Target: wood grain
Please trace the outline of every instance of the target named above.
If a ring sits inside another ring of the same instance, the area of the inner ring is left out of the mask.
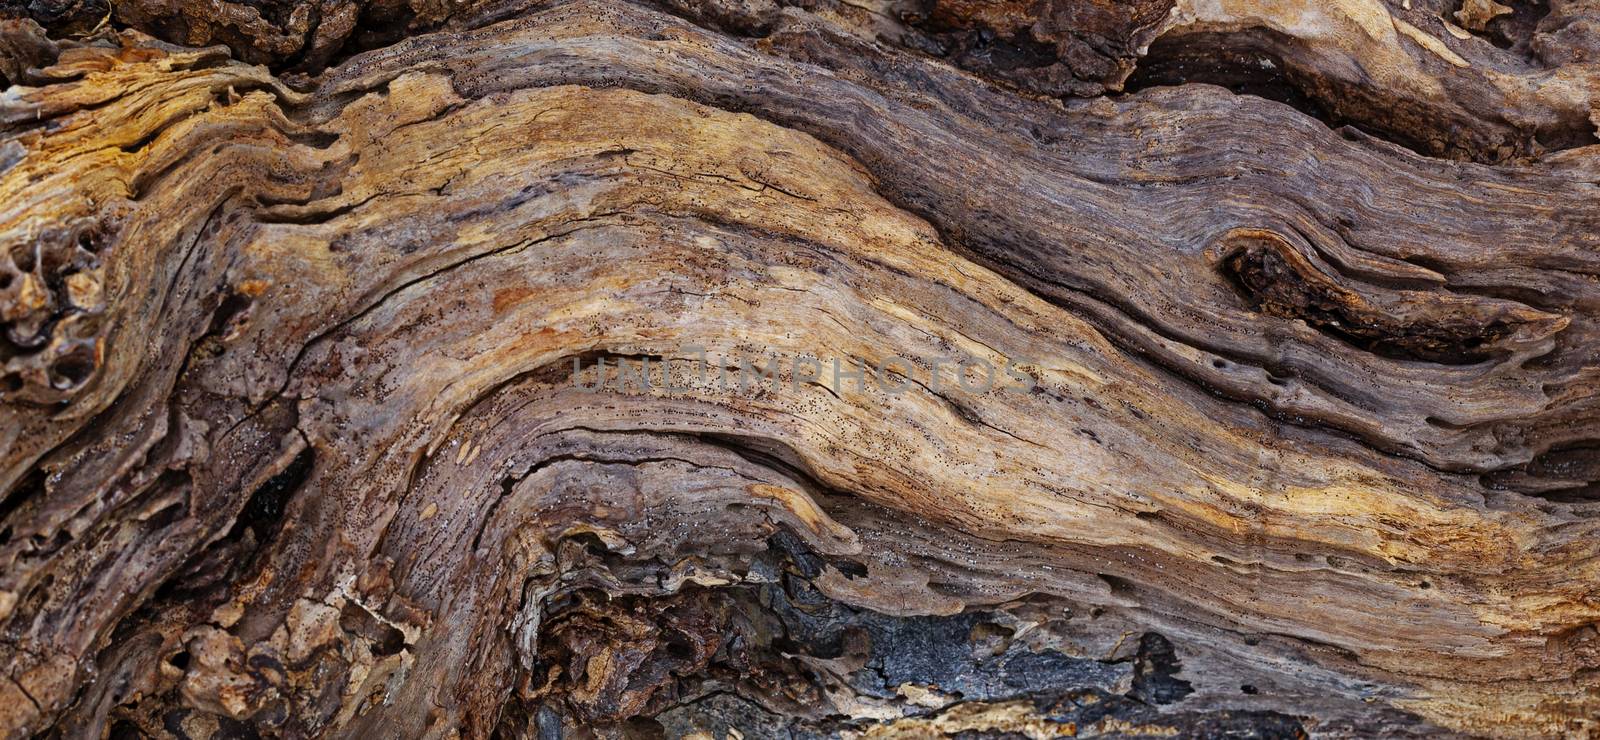
[[[9,736],[670,737],[1443,736],[1588,737],[1600,712],[1600,161],[1595,8],[1555,1],[1545,16],[1428,2],[904,3],[575,2],[403,9],[386,5],[187,6],[118,5],[93,33],[60,14],[0,24],[0,417],[0,724]],[[949,362],[964,359],[1014,371],[989,387]],[[772,361],[770,382],[726,382]],[[868,373],[834,382],[832,362]]]

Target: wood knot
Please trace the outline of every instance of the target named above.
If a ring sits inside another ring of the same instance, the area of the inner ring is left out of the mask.
[[[1398,360],[1414,360],[1453,365],[1472,364],[1534,348],[1568,325],[1569,319],[1508,300],[1453,293],[1447,290],[1397,290],[1361,283],[1330,270],[1319,260],[1314,261],[1277,232],[1261,229],[1236,229],[1225,236],[1213,253],[1219,255],[1218,266],[1255,310],[1270,316],[1300,320],[1323,333],[1374,354]]]

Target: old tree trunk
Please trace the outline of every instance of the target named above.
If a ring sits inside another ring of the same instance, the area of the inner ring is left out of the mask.
[[[1600,1],[1382,0],[504,0],[41,0],[0,10],[0,464],[0,726],[8,737],[520,737],[1595,736],[1600,726]],[[618,367],[650,368],[654,383],[606,377]]]

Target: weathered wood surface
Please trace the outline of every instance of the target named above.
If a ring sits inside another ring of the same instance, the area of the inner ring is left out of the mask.
[[[526,5],[153,3],[52,5],[0,30],[0,393],[0,724],[11,736],[540,736],[833,735],[858,736],[1144,734],[1588,736],[1600,726],[1600,277],[1600,20],[1593,2],[1553,2],[1544,10],[1430,2],[861,3],[676,0],[656,6],[594,0]],[[961,388],[947,357],[1017,362],[1026,391]],[[828,360],[873,364],[910,358],[904,393],[853,381],[827,388]],[[773,355],[783,363],[779,387],[724,386],[713,375]],[[597,364],[654,364],[657,387],[596,382]],[[795,358],[821,359],[823,379],[791,384]]]

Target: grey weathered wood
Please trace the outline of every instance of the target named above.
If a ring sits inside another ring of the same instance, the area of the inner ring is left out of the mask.
[[[692,735],[1061,734],[1578,735],[1595,729],[1600,233],[1592,111],[1596,77],[1581,3],[1445,27],[1448,8],[1335,2],[1308,26],[1293,3],[1096,9],[1092,4],[777,5],[686,1],[661,7],[583,0],[523,7],[461,7],[403,28],[337,26],[357,6],[328,5],[302,27],[259,17],[219,36],[193,31],[184,48],[127,29],[50,42],[28,21],[0,27],[0,219],[0,564],[0,724],[12,735],[275,733],[288,736]],[[878,365],[896,355],[913,361],[907,391],[793,380],[796,357]],[[935,358],[1015,361],[1031,392],[931,384]],[[597,383],[598,366],[665,367],[678,390]],[[776,389],[723,386],[714,376],[773,356],[785,367]],[[176,33],[129,3],[112,24]],[[1264,54],[1281,79],[1246,75]]]

